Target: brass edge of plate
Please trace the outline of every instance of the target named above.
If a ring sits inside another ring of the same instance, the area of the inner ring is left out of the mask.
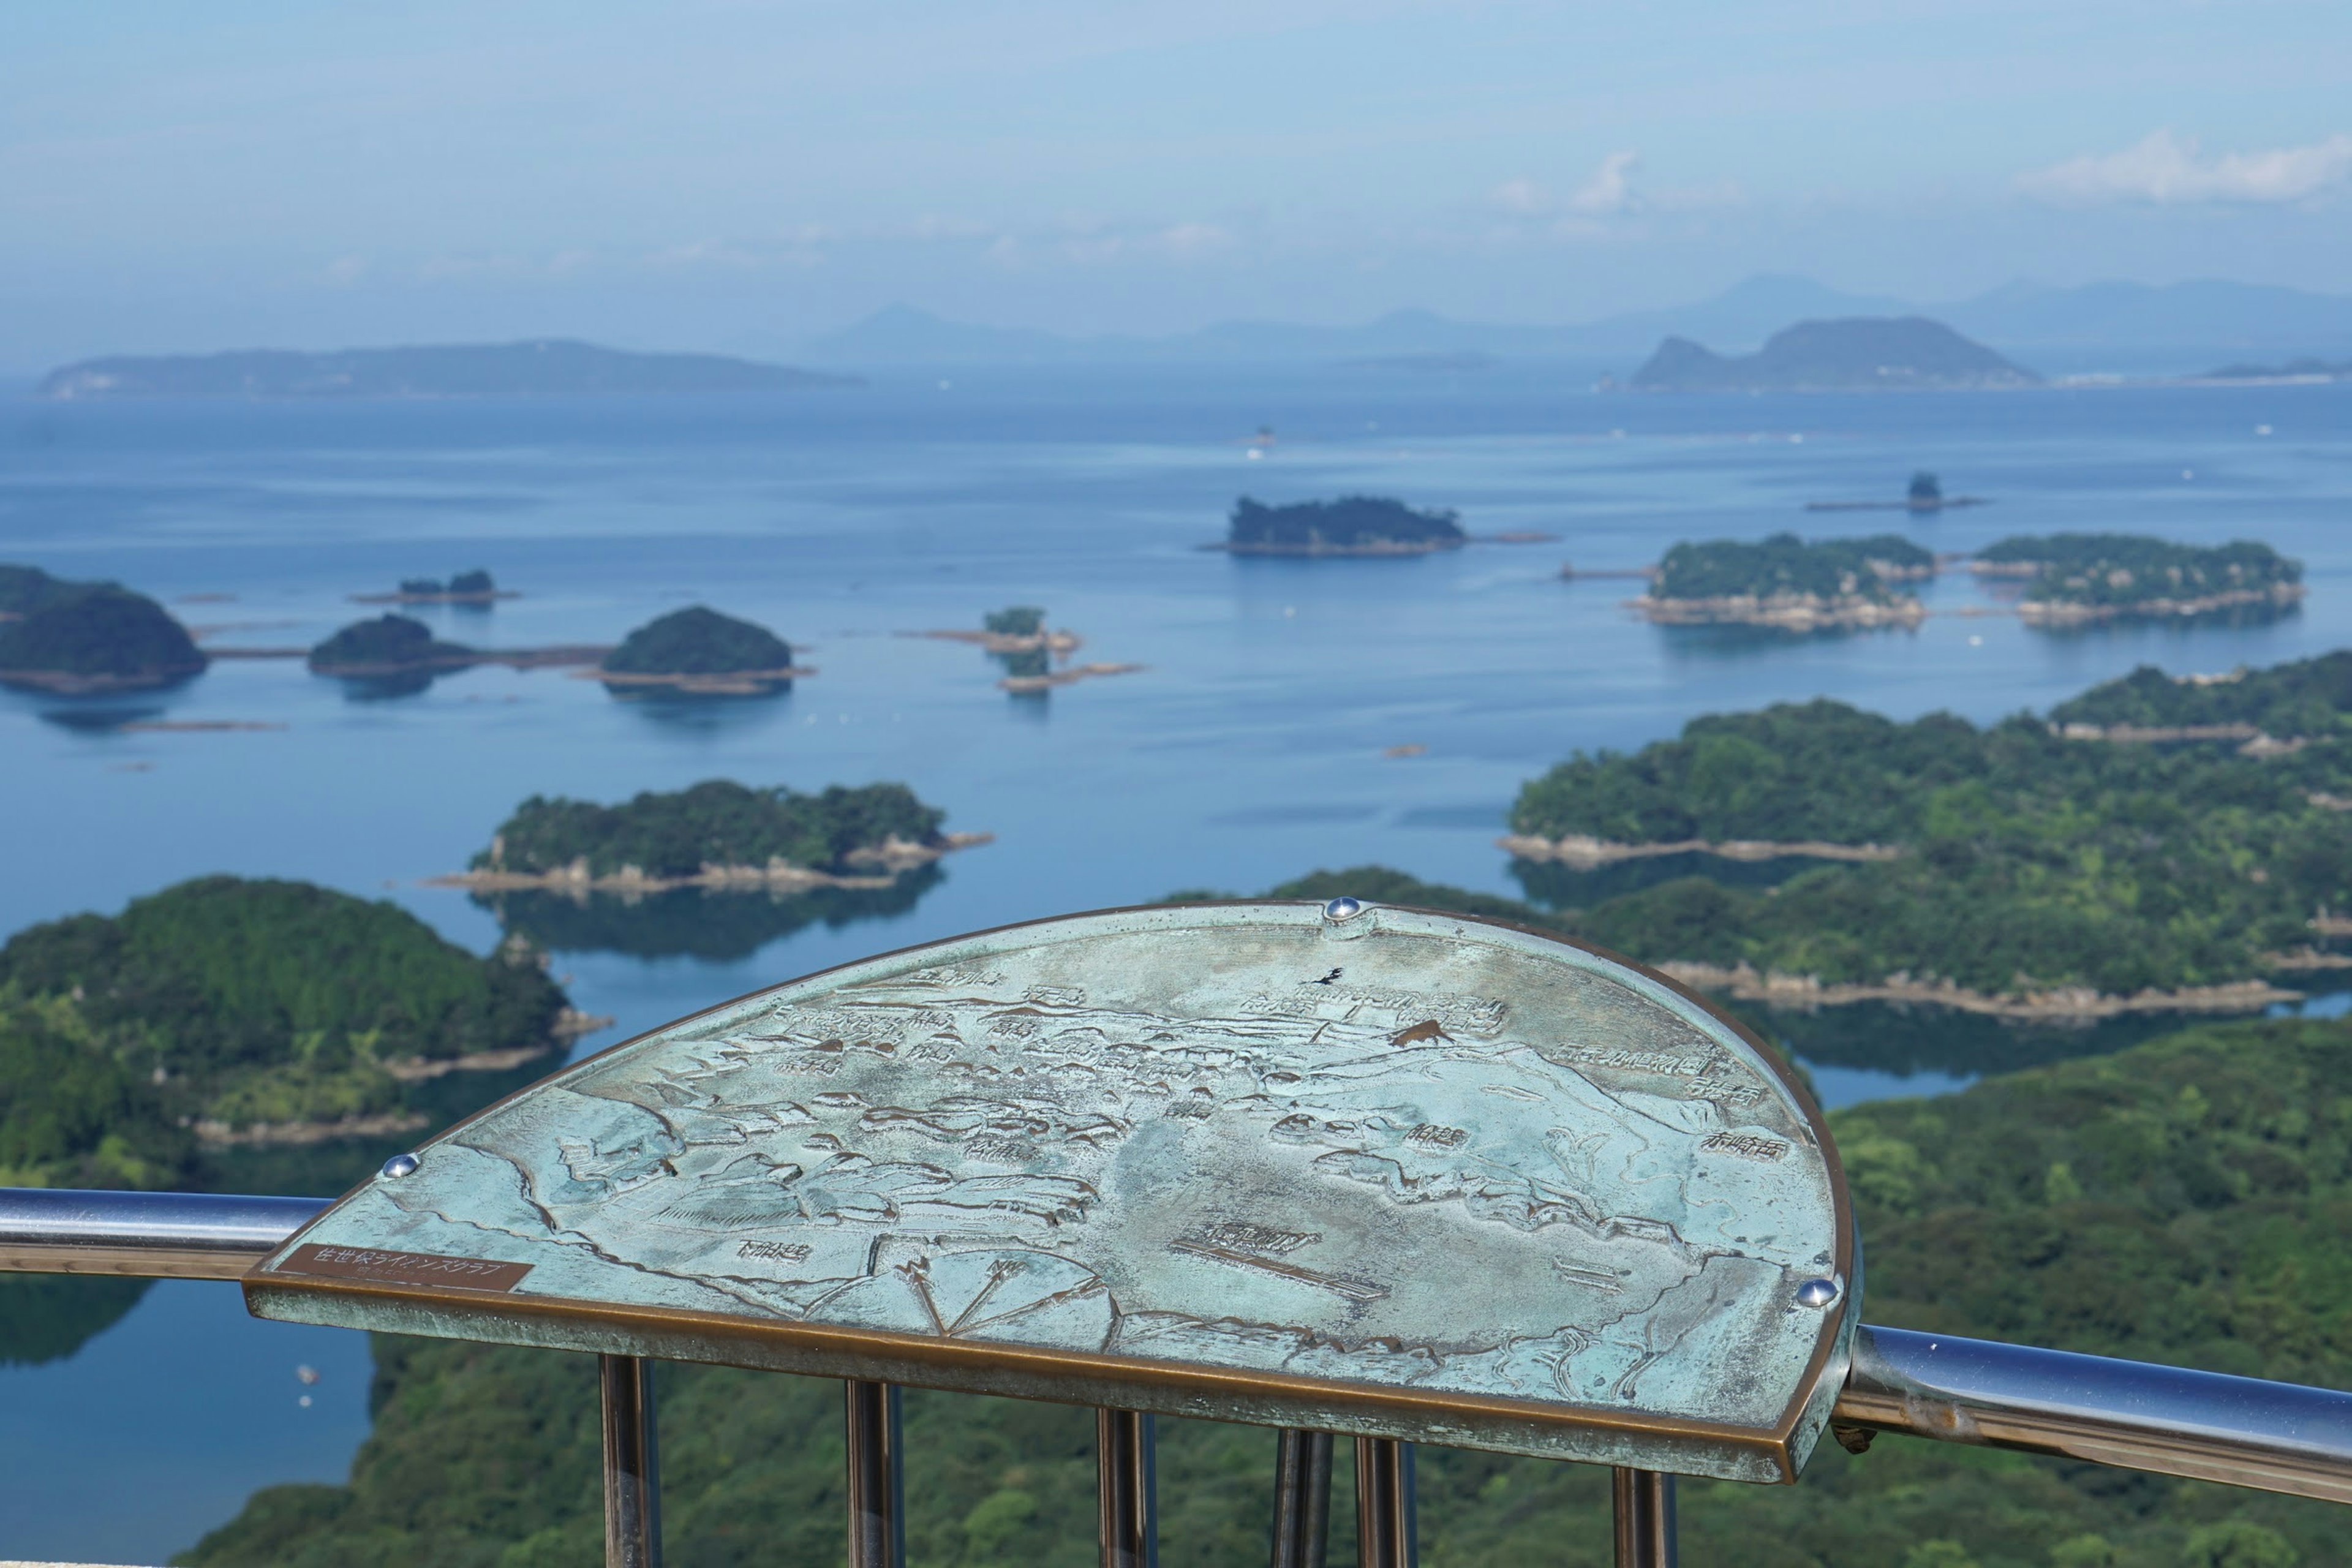
[[[249,1310],[260,1317],[565,1350],[647,1354],[656,1358],[868,1380],[1063,1403],[1155,1410],[1171,1415],[1278,1426],[1300,1425],[1510,1453],[1610,1462],[1610,1440],[1671,1440],[1691,1450],[1686,1472],[1748,1481],[1794,1481],[1789,1415],[1770,1428],[1510,1399],[990,1342],[972,1342],[803,1322],[755,1322],[723,1314],[502,1293],[439,1290],[257,1270],[242,1281]],[[364,1325],[319,1310],[323,1300],[367,1309]]]

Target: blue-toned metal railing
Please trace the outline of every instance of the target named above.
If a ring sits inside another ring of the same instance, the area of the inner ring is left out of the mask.
[[[1832,1422],[1851,1444],[1880,1432],[2009,1448],[2341,1502],[2352,1502],[2352,1394],[2067,1352],[1863,1326]],[[0,1188],[0,1270],[236,1279],[328,1205],[320,1199]],[[604,1356],[602,1368],[608,1563],[622,1568],[657,1568],[660,1549],[650,1365],[634,1357]],[[848,1384],[849,1559],[854,1568],[898,1568],[904,1559],[897,1392],[879,1384]],[[1146,1568],[1155,1561],[1150,1417],[1106,1410],[1097,1423],[1102,1563],[1108,1568]],[[1284,1431],[1278,1437],[1273,1560],[1277,1568],[1320,1568],[1328,1511],[1331,1441],[1327,1434]],[[1358,1512],[1365,1568],[1400,1568],[1413,1562],[1412,1445],[1358,1438]],[[1622,1469],[1616,1474],[1617,1561],[1624,1568],[1664,1568],[1674,1562],[1673,1478]]]

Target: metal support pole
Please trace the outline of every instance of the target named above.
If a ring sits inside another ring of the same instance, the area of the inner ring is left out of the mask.
[[[1675,1479],[1673,1475],[1619,1467],[1612,1469],[1615,1553],[1616,1568],[1675,1568],[1677,1554],[1675,1511]]]
[[[1278,1432],[1272,1557],[1273,1568],[1323,1568],[1328,1541],[1333,1436],[1328,1432],[1285,1429]]]
[[[1153,1417],[1149,1414],[1103,1408],[1097,1410],[1099,1547],[1101,1568],[1157,1568],[1155,1443]]]
[[[641,1358],[604,1353],[599,1357],[602,1397],[606,1568],[661,1568],[656,1427],[651,1363]]]
[[[845,1382],[849,1552],[849,1568],[903,1568],[905,1557],[902,1446],[900,1436],[900,1390],[895,1385],[853,1380]]]
[[[1414,1445],[1398,1440],[1358,1436],[1356,1443],[1359,1559],[1361,1568],[1413,1568],[1417,1561],[1417,1535],[1414,1497]]]

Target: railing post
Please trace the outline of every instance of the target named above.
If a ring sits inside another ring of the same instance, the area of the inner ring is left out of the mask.
[[[1396,1439],[1356,1437],[1359,1559],[1361,1568],[1414,1568],[1417,1553],[1413,1444]]]
[[[600,1356],[606,1568],[661,1568],[656,1426],[651,1362],[637,1357],[606,1354]]]
[[[1102,1408],[1097,1410],[1099,1544],[1101,1568],[1157,1568],[1155,1443],[1153,1417],[1150,1414]]]
[[[1675,1479],[1673,1475],[1619,1467],[1612,1470],[1615,1557],[1616,1568],[1675,1568],[1678,1552],[1675,1520]]]
[[[849,1548],[849,1568],[903,1568],[905,1551],[900,1390],[895,1385],[850,1379],[845,1384]]]
[[[1323,1568],[1328,1541],[1329,1496],[1332,1459],[1332,1435],[1325,1432],[1285,1428],[1278,1433],[1272,1555],[1273,1568]]]

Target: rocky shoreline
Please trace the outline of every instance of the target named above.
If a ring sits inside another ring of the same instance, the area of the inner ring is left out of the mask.
[[[976,646],[992,654],[1012,654],[1042,651],[1061,655],[1071,653],[1082,646],[1082,638],[1068,630],[1043,631],[1024,636],[980,630],[950,628],[898,634],[904,637],[960,642]]]
[[[1042,675],[1008,676],[999,680],[998,689],[1013,693],[1034,693],[1076,683],[1088,679],[1138,672],[1146,668],[1144,665],[1132,663],[1089,663]]]
[[[1628,601],[1627,605],[1654,625],[1747,625],[1799,632],[1838,629],[1915,628],[1927,617],[1924,605],[1912,596],[1883,601],[1857,595],[1778,594],[1769,595],[1739,595],[1701,598],[1643,597]]]
[[[2257,1013],[2275,1004],[2302,1000],[2305,994],[2259,980],[2168,990],[2147,989],[2128,995],[2099,992],[2087,987],[2062,987],[2042,992],[1992,994],[1963,987],[1948,981],[1923,983],[1895,976],[1876,984],[1825,983],[1815,977],[1761,973],[1745,963],[1734,967],[1671,960],[1651,966],[1693,988],[1804,1011],[1872,1001],[1922,1004],[2013,1020],[2083,1024],[2132,1014],[2173,1012],[2225,1015]]]
[[[762,695],[778,684],[817,675],[819,671],[814,667],[787,666],[780,668],[732,671],[706,674],[667,674],[619,672],[599,668],[579,671],[574,679],[595,679],[610,689],[667,689],[695,695]]]
[[[1632,859],[1699,852],[1736,861],[1757,862],[1789,857],[1853,862],[1883,861],[1897,858],[1904,853],[1899,847],[1875,845],[1843,845],[1816,841],[1699,840],[1636,844],[1614,842],[1580,835],[1565,835],[1554,840],[1537,836],[1509,835],[1496,840],[1497,847],[1522,859],[1556,862],[1584,870]]]
[[[2300,602],[2306,591],[2301,583],[2278,583],[2266,588],[2237,590],[2184,599],[2155,598],[2122,604],[2093,604],[2072,601],[2026,600],[2019,605],[2018,613],[2027,625],[2045,626],[2079,626],[2127,618],[2179,618],[2203,616],[2236,608],[2258,607],[2282,609]]]
[[[711,892],[797,892],[817,888],[877,889],[889,888],[903,872],[934,862],[948,853],[993,842],[992,833],[948,833],[933,845],[896,838],[852,851],[845,858],[851,865],[872,868],[872,874],[834,874],[773,858],[764,865],[705,864],[697,873],[681,877],[651,876],[633,866],[602,876],[593,874],[584,857],[550,872],[520,872],[496,868],[478,869],[428,878],[424,886],[459,888],[477,892],[541,890],[562,893],[584,901],[590,894],[612,894],[627,900],[690,887]]]
[[[610,645],[562,645],[534,648],[501,649],[464,649],[415,659],[334,662],[312,659],[310,667],[313,674],[351,679],[383,679],[414,674],[437,674],[484,665],[499,665],[517,669],[594,665],[613,650]],[[213,657],[304,657],[304,650],[221,650]]]

